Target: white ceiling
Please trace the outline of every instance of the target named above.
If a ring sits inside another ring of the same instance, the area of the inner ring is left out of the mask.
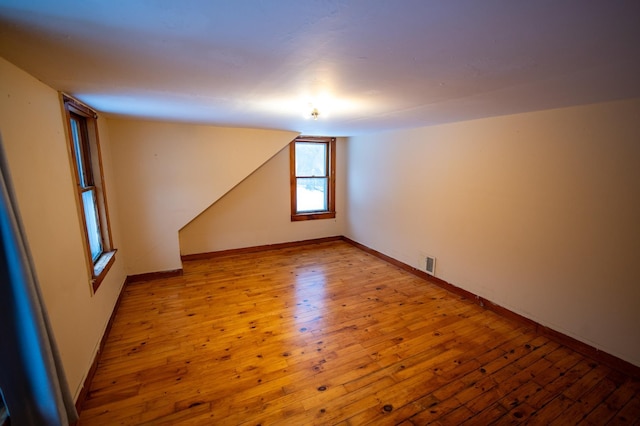
[[[112,115],[195,122],[229,126],[295,130],[306,134],[349,135],[397,128],[412,127],[640,96],[640,2],[635,0],[466,0],[135,0],[0,0],[0,55],[56,89],[72,94],[97,109]],[[321,112],[317,121],[302,116],[310,113],[309,103]]]

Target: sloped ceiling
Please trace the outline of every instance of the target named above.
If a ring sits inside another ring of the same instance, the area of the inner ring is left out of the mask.
[[[0,55],[56,89],[72,94],[97,109],[113,115],[230,126],[291,130],[309,134],[345,136],[383,130],[426,125],[640,96],[640,2],[634,1],[397,0],[249,0],[227,1],[191,0],[114,0],[0,0]],[[313,107],[321,113],[317,121],[308,118]]]

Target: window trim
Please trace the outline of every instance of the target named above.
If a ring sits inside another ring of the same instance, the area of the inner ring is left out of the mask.
[[[336,161],[335,156],[336,148],[336,139],[329,137],[314,137],[302,136],[293,140],[290,144],[290,180],[291,202],[291,221],[297,221],[327,219],[336,218],[335,201],[335,179]],[[306,213],[297,211],[297,180],[295,164],[296,152],[296,142],[307,142],[326,144],[328,151],[327,155],[328,165],[328,180],[327,211],[310,212]]]
[[[113,243],[109,211],[107,202],[106,185],[103,172],[103,167],[97,122],[98,115],[95,111],[86,105],[66,94],[61,93],[61,98],[65,115],[65,124],[68,142],[70,160],[75,186],[75,195],[79,217],[82,224],[82,230],[84,238],[84,250],[86,262],[91,276],[91,289],[95,293],[115,261],[115,254],[117,250],[113,248]],[[103,248],[102,252],[94,261],[92,256],[82,197],[82,193],[89,190],[81,184],[80,174],[88,170],[91,174],[90,186],[94,189],[97,201],[96,206]],[[90,153],[83,148],[81,153],[83,161],[88,162],[84,170],[80,170],[77,160],[71,122],[72,115],[83,118],[87,127],[81,130],[86,140]]]

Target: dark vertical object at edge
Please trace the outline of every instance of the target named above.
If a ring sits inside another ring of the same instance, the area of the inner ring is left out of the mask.
[[[3,390],[12,425],[66,425],[77,420],[77,414],[69,390],[43,302],[34,268],[19,214],[2,142],[0,137],[0,237],[2,244],[0,254],[0,362],[0,386]]]

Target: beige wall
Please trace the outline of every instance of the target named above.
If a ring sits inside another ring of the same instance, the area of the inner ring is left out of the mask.
[[[298,241],[309,239],[343,235],[346,216],[345,204],[346,152],[346,140],[338,137],[336,145],[336,219],[291,222],[289,163],[289,150],[288,146],[283,149],[269,161],[182,229],[180,233],[180,247],[182,255],[287,242]]]
[[[22,219],[46,306],[60,351],[67,378],[72,392],[77,396],[91,364],[125,278],[122,257],[118,252],[114,264],[96,294],[92,295],[89,270],[85,261],[82,227],[74,194],[74,184],[60,101],[57,92],[6,61],[0,57],[0,127]],[[110,209],[116,207],[111,199],[113,174],[110,166],[109,135],[101,118],[99,124]],[[112,217],[115,245],[119,242],[118,221]]]
[[[436,276],[534,320],[640,366],[640,211],[640,100],[634,100],[523,114],[431,127],[354,137],[348,142],[348,237],[423,270],[425,254],[436,256]]]
[[[296,132],[213,127],[209,126],[142,121],[110,119],[108,123],[112,142],[120,220],[122,224],[123,248],[126,255],[126,269],[128,275],[169,270],[181,268],[178,233],[180,229],[275,154],[297,136]]]

